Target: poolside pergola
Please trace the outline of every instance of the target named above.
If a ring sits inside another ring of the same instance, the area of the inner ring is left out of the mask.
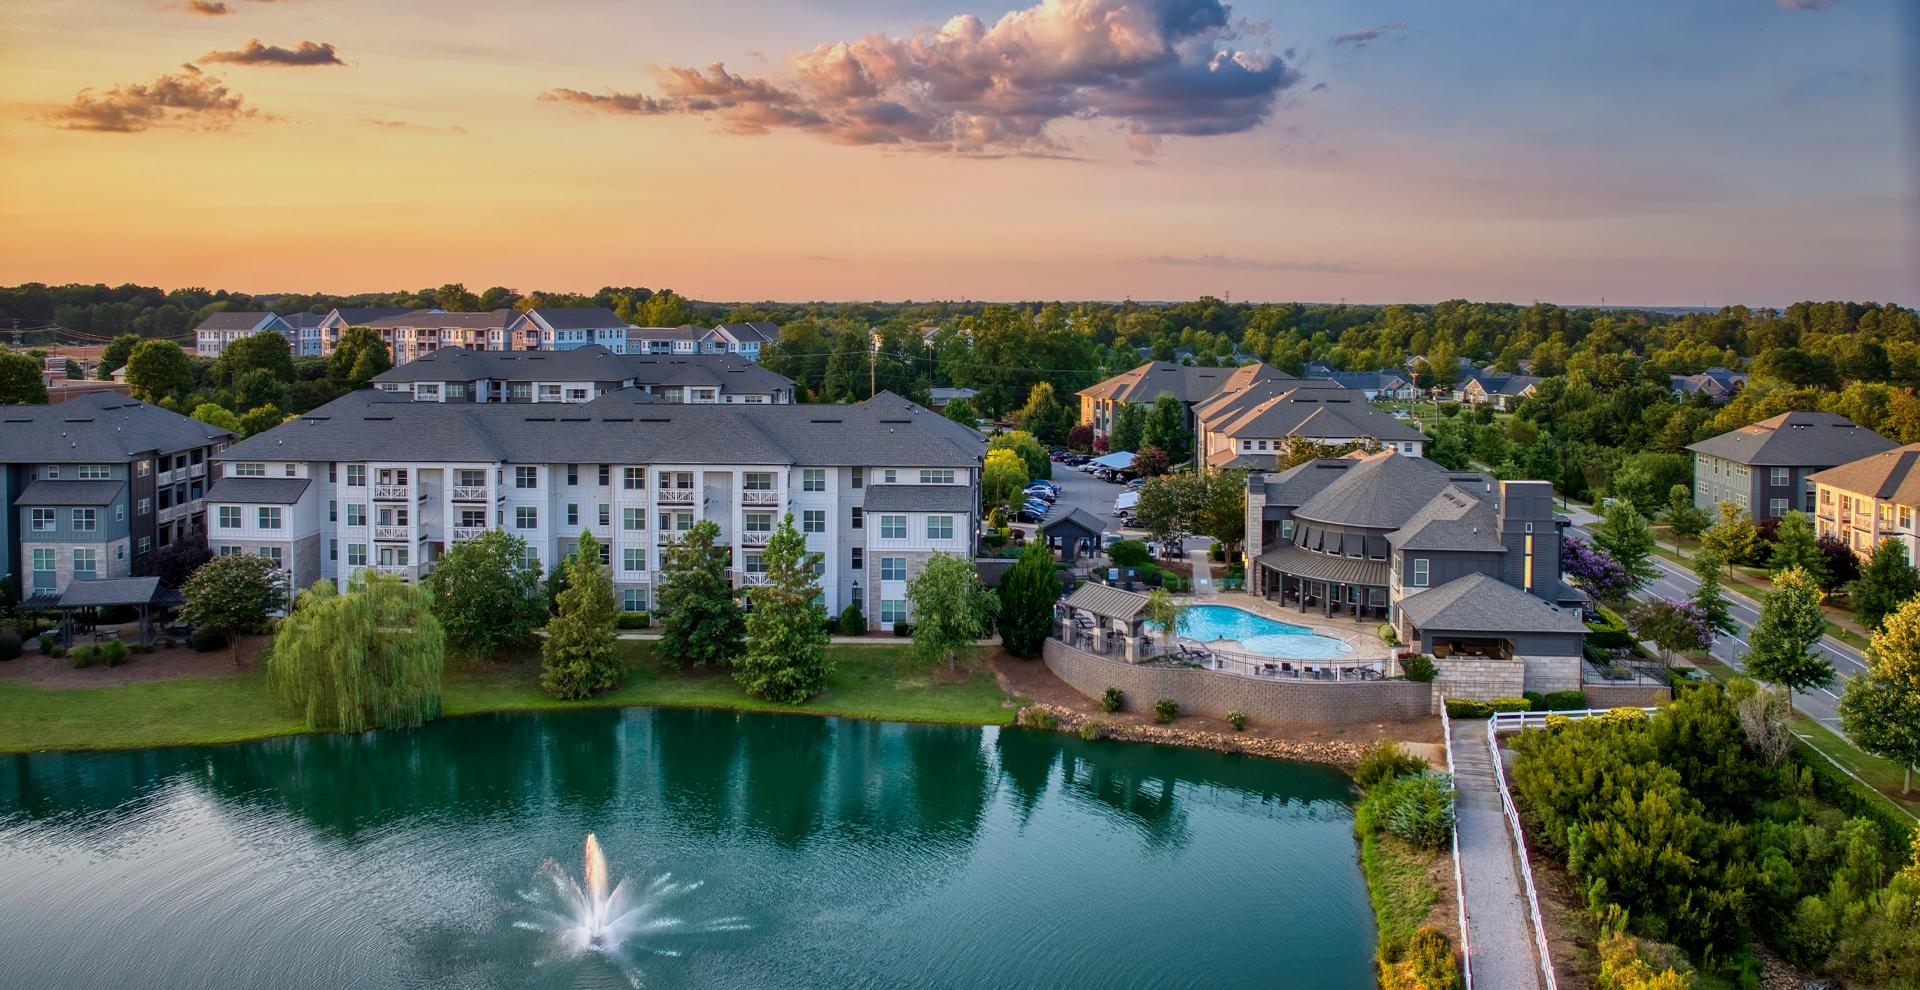
[[[1141,646],[1148,596],[1096,583],[1088,583],[1080,586],[1060,604],[1062,611],[1060,639],[1070,645],[1102,655],[1121,653],[1129,663],[1141,660]]]
[[[139,643],[151,642],[154,609],[178,606],[184,600],[179,592],[162,586],[157,576],[71,582],[60,595],[40,594],[21,602],[21,610],[57,610],[61,612],[60,630],[63,642],[71,643],[73,630],[72,615],[77,610],[127,606],[136,609],[139,626]]]

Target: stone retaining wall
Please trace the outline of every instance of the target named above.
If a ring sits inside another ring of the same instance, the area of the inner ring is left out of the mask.
[[[1044,711],[1053,718],[1052,730],[1080,734],[1088,723],[1098,723],[1097,734],[1100,738],[1168,745],[1177,745],[1298,762],[1320,763],[1347,768],[1355,767],[1366,752],[1366,747],[1342,740],[1307,742],[1224,734],[1166,726],[1139,726],[1099,720],[1060,706],[1041,703],[1022,708],[1015,719],[1022,727],[1035,728],[1034,713]],[[1407,747],[1413,749],[1421,744],[1412,744]],[[1444,754],[1438,764],[1444,765]]]
[[[1652,685],[1626,684],[1615,685],[1586,684],[1581,688],[1590,708],[1600,709],[1620,707],[1652,707],[1667,704],[1671,699],[1671,689]]]
[[[1263,680],[1209,670],[1139,666],[1090,654],[1049,638],[1043,649],[1043,660],[1054,674],[1089,698],[1097,698],[1109,687],[1119,688],[1128,698],[1130,706],[1144,711],[1158,698],[1173,698],[1184,712],[1222,718],[1230,711],[1239,711],[1255,722],[1326,725],[1405,720],[1430,714],[1430,685],[1405,681],[1363,681]]]
[[[1498,698],[1520,697],[1525,689],[1526,665],[1522,660],[1461,656],[1435,659],[1437,675],[1431,685],[1430,711],[1438,711],[1440,697],[1488,701]]]

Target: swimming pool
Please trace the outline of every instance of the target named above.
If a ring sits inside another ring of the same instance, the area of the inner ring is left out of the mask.
[[[1216,605],[1195,605],[1182,610],[1179,626],[1180,635],[1204,643],[1222,639],[1238,641],[1247,652],[1279,658],[1309,660],[1333,659],[1351,652],[1351,647],[1340,640],[1317,634],[1306,628],[1269,619],[1236,607]]]

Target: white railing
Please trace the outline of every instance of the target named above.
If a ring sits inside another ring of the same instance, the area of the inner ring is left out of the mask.
[[[690,505],[694,503],[696,492],[692,489],[663,489],[658,490],[656,500],[659,504],[674,505]]]
[[[373,539],[380,541],[399,542],[407,542],[410,538],[410,531],[408,526],[375,526]]]
[[[409,498],[410,492],[410,485],[375,485],[373,495],[374,499],[389,500],[398,500],[403,501]]]
[[[157,472],[156,485],[167,485],[172,484],[181,479],[176,469]]]
[[[203,477],[206,472],[206,467],[205,463],[191,465],[188,470],[189,477]]]
[[[1445,708],[1445,698],[1443,694],[1440,705],[1446,760],[1450,789],[1449,800],[1454,822],[1451,829],[1452,859],[1455,884],[1458,922],[1460,933],[1460,954],[1465,990],[1472,990],[1472,949],[1468,934],[1468,917],[1459,844],[1457,793],[1458,789],[1452,750],[1452,738],[1450,721]]]
[[[1519,862],[1528,905],[1529,916],[1545,990],[1557,990],[1552,963],[1522,826],[1507,783],[1497,740],[1501,725],[1501,716],[1523,715],[1541,715],[1538,724],[1544,726],[1546,714],[1563,714],[1582,718],[1596,714],[1603,714],[1605,710],[1583,710],[1569,713],[1496,713],[1487,723],[1487,744],[1502,808]],[[1510,720],[1516,728],[1526,725],[1526,720]]]
[[[769,579],[765,571],[759,572],[738,572],[738,585],[744,587],[757,586],[766,584]]]
[[[1572,720],[1578,720],[1608,714],[1615,709],[1584,709],[1580,710],[1535,712],[1512,712],[1496,713],[1489,718],[1489,733],[1516,731],[1527,728],[1537,728],[1546,727],[1549,717],[1562,716]],[[1636,709],[1651,715],[1659,711],[1655,706]]]
[[[414,575],[412,565],[390,564],[374,564],[371,568],[380,573],[410,578]]]
[[[454,486],[450,489],[452,501],[468,501],[472,502],[485,501],[486,497],[486,486]]]
[[[771,533],[764,531],[748,531],[741,534],[739,541],[742,546],[751,547],[764,547],[770,541]]]
[[[471,527],[457,527],[452,527],[451,534],[453,541],[463,541],[479,539],[488,531],[488,527],[483,526]]]
[[[780,504],[780,493],[775,490],[767,490],[747,489],[742,491],[741,500],[742,504],[748,506],[771,506]]]

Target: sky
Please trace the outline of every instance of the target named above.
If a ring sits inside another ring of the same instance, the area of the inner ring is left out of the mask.
[[[285,292],[360,292],[464,284],[559,291],[637,284],[711,300],[1184,299],[1428,302],[1447,298],[1619,305],[1779,305],[1805,298],[1920,303],[1920,5],[1903,0],[1347,0],[838,0],[704,0],[700,3],[436,0],[8,0],[0,6],[0,283],[81,281]]]

